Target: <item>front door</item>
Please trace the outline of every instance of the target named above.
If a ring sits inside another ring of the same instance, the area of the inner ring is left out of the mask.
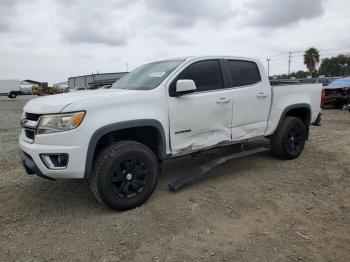
[[[171,148],[173,155],[185,153],[212,146],[218,143],[231,140],[232,101],[232,90],[224,89],[224,84],[223,77],[219,60],[205,60],[192,63],[180,73],[170,85],[169,89],[176,89],[176,81],[182,79],[190,79],[195,82],[197,89],[194,93],[184,95],[176,97],[168,97],[169,109],[170,131]]]

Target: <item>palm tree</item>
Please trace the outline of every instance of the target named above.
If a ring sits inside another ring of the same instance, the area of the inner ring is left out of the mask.
[[[310,73],[311,77],[312,76],[312,72],[314,72],[316,68],[316,67],[320,61],[320,57],[319,52],[316,48],[312,47],[305,51],[304,56],[304,63],[308,69]]]

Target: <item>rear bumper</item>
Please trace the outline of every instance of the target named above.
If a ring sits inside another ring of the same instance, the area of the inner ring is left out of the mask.
[[[317,126],[321,126],[322,125],[321,120],[322,122],[322,112],[320,112],[317,117],[315,121],[312,125]]]

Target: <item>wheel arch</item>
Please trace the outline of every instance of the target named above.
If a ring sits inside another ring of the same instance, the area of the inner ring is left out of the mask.
[[[286,107],[282,113],[276,128],[275,131],[276,132],[281,125],[286,116],[292,116],[300,118],[304,123],[307,129],[307,134],[308,132],[309,126],[311,123],[311,107],[309,104],[305,103],[301,103],[297,104],[294,104]]]
[[[92,170],[94,158],[97,155],[99,146],[104,143],[108,143],[110,140],[108,139],[116,139],[113,141],[118,141],[118,137],[127,137],[124,139],[134,140],[145,144],[151,148],[155,153],[159,160],[163,160],[166,155],[166,139],[164,130],[162,124],[158,120],[152,119],[140,119],[138,120],[133,120],[120,122],[107,125],[100,128],[95,131],[92,136],[89,143],[86,156],[84,177],[89,177]],[[143,141],[149,137],[149,135],[157,141],[151,140],[148,144]],[[141,140],[141,138],[136,136],[142,130],[144,135]]]

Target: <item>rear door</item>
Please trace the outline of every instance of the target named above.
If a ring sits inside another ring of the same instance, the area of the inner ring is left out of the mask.
[[[261,76],[258,65],[254,61],[236,60],[227,60],[227,66],[230,77],[230,82],[233,92],[232,136],[233,141],[237,141],[259,136],[264,135],[267,124],[271,100],[271,88],[268,80],[266,76]],[[263,82],[263,77],[265,78]]]
[[[172,82],[169,87],[169,96],[168,100],[169,108],[170,133],[171,149],[173,154],[187,153],[196,150],[212,146],[220,142],[231,140],[232,101],[232,90],[225,89],[227,84],[222,73],[222,65],[220,60],[213,59],[209,60],[204,60],[195,62],[187,66]],[[176,82],[181,79],[190,79],[195,82],[197,89],[194,93],[184,95],[177,97],[171,95],[174,91],[176,86]]]

